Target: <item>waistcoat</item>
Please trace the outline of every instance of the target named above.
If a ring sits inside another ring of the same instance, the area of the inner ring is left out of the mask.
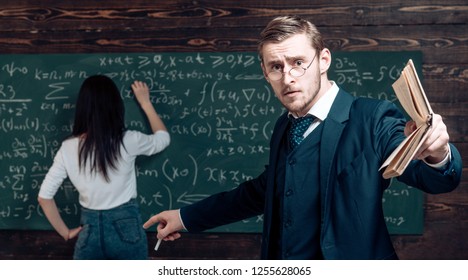
[[[320,224],[319,151],[321,134],[323,125],[319,125],[316,129],[303,140],[301,144],[291,151],[288,144],[286,134],[283,138],[280,150],[276,173],[274,209],[271,240],[272,244],[272,254],[268,258],[279,259],[323,259],[320,248]]]

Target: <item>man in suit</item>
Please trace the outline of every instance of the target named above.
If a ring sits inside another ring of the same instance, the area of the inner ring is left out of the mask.
[[[262,32],[258,49],[264,75],[287,112],[277,120],[271,139],[269,164],[263,173],[256,178],[243,183],[233,190],[213,195],[192,205],[176,210],[165,211],[150,218],[145,224],[145,228],[159,222],[157,239],[174,240],[180,237],[179,231],[185,229],[191,232],[201,231],[264,213],[262,248],[262,259],[397,259],[385,224],[382,207],[382,194],[391,182],[383,178],[379,168],[383,162],[414,128],[414,124],[406,121],[400,111],[391,102],[364,98],[355,98],[338,87],[336,83],[328,79],[327,74],[332,59],[330,51],[324,47],[322,36],[312,23],[297,17],[280,17],[272,20]],[[440,115],[434,115],[431,131],[415,158],[398,180],[432,194],[452,191],[459,184],[462,167],[460,154],[454,146],[449,143],[449,135]]]

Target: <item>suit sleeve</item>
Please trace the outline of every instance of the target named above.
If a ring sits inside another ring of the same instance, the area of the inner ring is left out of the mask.
[[[396,179],[408,185],[419,189],[425,192],[433,194],[444,193],[452,191],[459,185],[461,178],[462,166],[462,162],[460,154],[454,145],[450,143],[451,149],[451,160],[449,165],[446,170],[440,171],[431,167],[420,160],[412,160],[402,175]],[[388,102],[382,102],[376,111],[377,121],[374,127],[374,135],[378,135],[379,139],[374,143],[379,143],[376,148],[377,153],[383,156],[381,160],[385,160],[396,147],[405,139],[404,128],[406,121],[398,109],[392,104]]]
[[[459,184],[461,180],[462,166],[462,161],[460,153],[453,144],[450,144],[451,154],[451,160],[448,166],[445,170],[438,170],[429,166],[420,160],[413,160],[402,175],[397,179],[409,185],[413,186],[427,193],[436,194],[449,192],[455,189]]]
[[[197,232],[209,229],[223,225],[235,222],[258,215],[263,214],[265,202],[266,176],[267,169],[261,175],[254,179],[245,182],[241,184],[235,189],[215,194],[205,199],[193,204],[180,209],[180,214],[183,222],[187,230],[191,232]]]

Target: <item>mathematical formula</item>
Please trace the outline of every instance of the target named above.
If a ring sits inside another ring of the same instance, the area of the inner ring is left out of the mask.
[[[145,81],[150,88],[152,102],[169,129],[172,141],[171,146],[161,154],[148,158],[144,157],[137,160],[138,199],[145,217],[163,210],[176,208],[193,203],[216,192],[232,189],[242,182],[260,175],[268,161],[270,137],[277,119],[284,111],[262,74],[258,57],[253,53],[164,53],[160,54],[87,54],[65,55],[0,55],[0,168],[2,172],[0,176],[0,228],[17,228],[24,222],[28,228],[46,229],[50,227],[36,201],[38,189],[62,142],[72,131],[75,102],[82,80],[93,74],[105,74],[112,78],[119,87],[126,110],[126,127],[130,129],[149,132],[148,123],[135,101],[130,85],[134,80]],[[362,60],[344,55],[336,56],[329,74],[334,81],[354,95],[385,99],[393,101],[395,97],[389,85],[399,74],[405,62],[390,64],[377,61],[371,66],[362,66]],[[58,205],[62,214],[67,218],[74,219],[80,214],[76,191],[67,180],[59,192]],[[241,231],[260,231],[262,216],[242,221]],[[406,217],[387,215],[388,222],[398,226],[408,224]],[[405,197],[413,195],[402,190],[386,192],[386,197]]]

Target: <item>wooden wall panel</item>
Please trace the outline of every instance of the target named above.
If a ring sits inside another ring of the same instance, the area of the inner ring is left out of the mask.
[[[210,27],[214,28],[226,26],[241,27],[252,26],[263,27],[272,17],[287,14],[295,14],[310,18],[319,26],[345,26],[358,25],[367,26],[398,25],[423,25],[466,24],[468,17],[466,13],[466,4],[463,0],[439,1],[371,1],[365,0],[343,1],[306,1],[302,0],[290,1],[219,1],[215,0],[207,1],[153,1],[115,1],[104,3],[97,1],[65,1],[51,0],[38,2],[30,0],[22,1],[2,1],[2,17],[0,21],[5,22],[5,26],[9,26],[19,30],[26,30],[37,29],[50,30],[53,24],[55,30],[79,30],[128,29],[135,30],[148,29],[174,29],[191,26],[197,28]]]
[[[46,0],[42,1],[26,0],[2,0],[0,12],[0,52],[4,54],[25,53],[151,52],[167,52],[255,51],[258,34],[272,17],[287,14],[296,14],[311,19],[321,30],[328,46],[333,51],[387,51],[418,50],[423,52],[423,64],[424,86],[436,112],[442,115],[448,127],[451,138],[461,152],[465,166],[463,180],[459,188],[452,193],[434,196],[426,195],[424,235],[418,236],[393,236],[394,245],[402,259],[468,259],[468,241],[466,234],[468,227],[468,55],[468,3],[464,0],[377,1],[359,0],[319,1],[295,0],[286,1],[234,0],[189,1],[175,0],[160,1],[146,0],[117,0],[109,1],[87,0]],[[163,243],[157,256],[150,249],[152,258],[169,259],[259,259],[260,234],[186,234],[177,242]],[[73,241],[64,243],[56,233],[44,231],[5,231],[0,231],[0,259],[70,259],[73,251]],[[150,245],[155,243],[154,234],[147,234]]]

